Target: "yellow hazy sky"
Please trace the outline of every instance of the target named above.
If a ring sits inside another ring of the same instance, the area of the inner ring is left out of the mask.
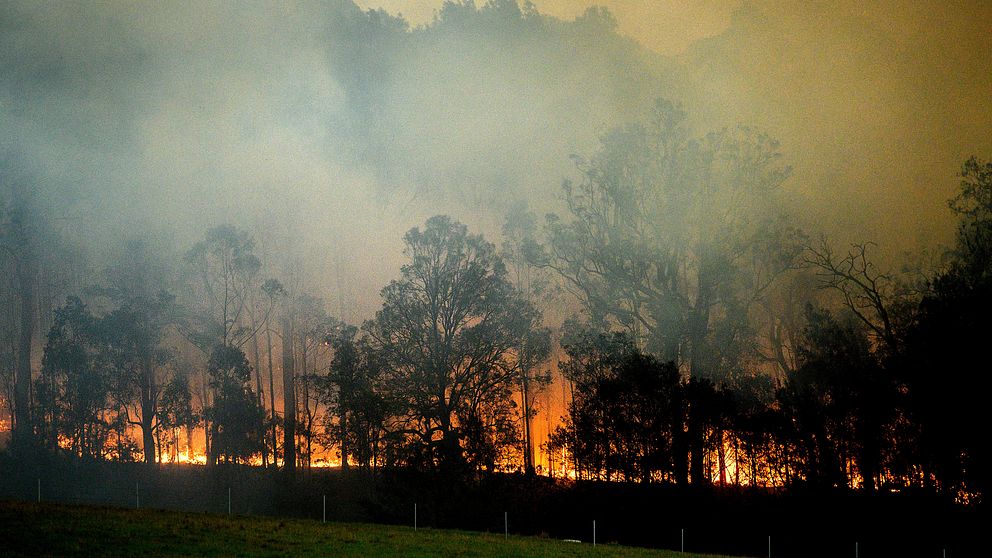
[[[982,37],[992,36],[988,18],[992,13],[992,3],[987,0],[957,0],[935,1],[905,0],[532,0],[541,13],[568,20],[580,15],[591,6],[606,6],[616,18],[621,32],[656,52],[666,55],[681,54],[693,41],[718,34],[729,26],[732,12],[743,4],[752,5],[781,21],[803,27],[825,17],[855,20],[895,41],[911,41],[927,35],[940,35],[985,43]],[[429,23],[444,0],[355,0],[362,8],[381,8],[393,14],[401,14],[414,26]],[[484,5],[487,0],[476,0],[476,5]]]
[[[633,38],[645,46],[660,53],[670,55],[678,54],[695,39],[717,34],[729,25],[731,13],[741,0],[698,0],[690,2],[674,0],[532,0],[539,12],[570,21],[592,6],[606,6],[617,19],[621,32]],[[381,8],[393,14],[401,13],[414,26],[430,22],[436,10],[443,4],[443,0],[357,0],[357,4],[365,8]],[[477,0],[476,5],[483,5],[486,0]]]

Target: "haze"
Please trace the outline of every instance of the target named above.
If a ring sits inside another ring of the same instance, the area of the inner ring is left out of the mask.
[[[745,123],[777,136],[796,171],[786,186],[810,221],[835,236],[876,239],[894,251],[946,241],[951,225],[945,207],[964,157],[992,150],[987,127],[992,118],[992,41],[982,27],[992,14],[986,2],[945,4],[941,10],[903,3],[756,3],[606,2],[621,36],[571,23],[592,2],[535,2],[538,11],[548,14],[546,30],[525,43],[507,36],[496,21],[475,35],[430,27],[437,2],[365,2],[360,5],[408,15],[417,48],[387,53],[392,37],[348,35],[358,8],[346,1],[323,3],[186,6],[171,4],[65,4],[7,3],[3,9],[0,102],[3,152],[37,177],[37,184],[52,196],[53,211],[71,212],[76,242],[95,252],[134,233],[156,237],[180,251],[213,224],[230,222],[281,237],[317,287],[338,304],[346,318],[360,320],[374,308],[377,289],[397,270],[400,234],[432,213],[449,212],[494,233],[505,208],[521,198],[540,212],[555,210],[560,182],[573,171],[568,155],[592,153],[597,135],[615,124],[639,118],[650,100],[661,96],[683,103],[700,132]]]

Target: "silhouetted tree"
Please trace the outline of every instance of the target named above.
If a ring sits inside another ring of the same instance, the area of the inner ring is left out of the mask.
[[[208,230],[204,239],[195,244],[185,255],[186,271],[180,301],[187,308],[183,319],[179,321],[180,330],[189,341],[206,355],[211,353],[217,345],[241,348],[266,324],[275,300],[264,291],[269,283],[260,280],[261,262],[254,253],[254,241],[249,233],[231,225],[222,225]],[[212,463],[211,438],[210,413],[203,413],[208,463]],[[211,381],[204,377],[200,398],[204,408],[210,407],[212,394],[207,391]],[[250,310],[253,304],[263,305],[261,309]]]
[[[619,333],[597,333],[586,330],[573,333],[563,346],[568,359],[560,364],[564,376],[574,383],[573,396],[564,425],[559,427],[552,437],[553,443],[564,447],[573,457],[577,474],[585,478],[649,482],[674,478],[676,461],[675,451],[684,440],[685,394],[675,363],[662,363],[638,350],[626,335]]]
[[[854,476],[859,477],[864,490],[873,491],[877,486],[883,450],[891,438],[888,428],[895,415],[897,387],[882,367],[872,350],[866,327],[859,318],[838,319],[828,311],[817,310],[810,306],[807,311],[807,326],[799,350],[799,368],[789,376],[779,398],[784,411],[796,429],[794,441],[803,452],[806,481],[830,487],[850,487]]]
[[[358,329],[353,326],[344,325],[333,330],[326,340],[332,351],[332,355],[327,376],[320,379],[319,388],[320,396],[327,408],[327,413],[324,418],[325,430],[329,435],[331,443],[339,448],[343,467],[348,468],[352,457],[362,469],[371,469],[377,466],[381,460],[385,447],[391,440],[389,425],[390,420],[397,412],[393,403],[388,397],[389,390],[383,383],[384,378],[383,369],[377,355],[363,338],[357,338]]]
[[[116,304],[117,308],[102,318],[103,344],[109,376],[112,380],[112,393],[120,408],[124,424],[140,426],[142,433],[144,460],[148,464],[155,461],[155,432],[157,428],[158,401],[172,361],[172,352],[162,346],[167,327],[175,322],[175,298],[165,290],[166,269],[150,252],[148,246],[140,242],[131,242],[126,247],[116,263],[106,270],[106,285],[98,291]],[[130,411],[133,404],[136,412]]]
[[[180,452],[176,429],[185,431],[188,447],[191,440],[191,430],[200,422],[193,408],[188,374],[180,372],[176,372],[162,389],[162,393],[159,403],[159,427],[160,431],[172,433],[173,449],[170,453],[173,459],[177,458]]]
[[[729,370],[738,368],[741,360],[756,357],[748,323],[753,307],[779,275],[796,264],[803,235],[788,222],[775,198],[790,170],[779,163],[778,143],[747,128],[710,134],[698,140],[690,137],[685,113],[671,103],[659,100],[648,121],[615,129],[603,136],[601,150],[590,160],[577,159],[581,181],[564,183],[564,196],[572,220],[548,217],[548,254],[538,256],[535,262],[555,270],[584,306],[590,322],[599,329],[623,328],[640,347],[665,361],[672,360],[690,377],[721,379]],[[693,482],[704,482],[700,439],[691,443]],[[702,430],[691,426],[689,435],[703,435]]]
[[[988,341],[988,321],[992,311],[992,163],[971,158],[963,166],[960,192],[949,204],[959,220],[956,242],[950,253],[947,266],[933,280],[930,292],[921,301],[916,319],[907,336],[907,349],[899,364],[906,376],[911,400],[911,416],[920,429],[920,459],[926,483],[934,481],[945,494],[967,501],[973,501],[989,495],[991,463],[987,439],[992,423],[987,412],[986,391],[976,388],[987,373],[985,345]]]
[[[391,393],[405,407],[403,431],[409,436],[413,461],[456,468],[471,457],[477,467],[488,468],[494,465],[492,458],[508,440],[498,437],[479,438],[479,423],[487,427],[502,425],[514,406],[506,404],[518,381],[515,352],[520,340],[539,325],[540,314],[518,294],[508,280],[506,268],[492,245],[479,236],[469,234],[465,226],[444,215],[429,218],[424,229],[412,228],[404,237],[408,262],[401,269],[401,277],[382,289],[383,307],[364,327],[375,350],[379,352],[390,376],[386,381]],[[472,448],[472,455],[466,456],[466,448]]]
[[[260,452],[265,432],[262,427],[264,418],[264,410],[259,406],[257,398],[251,390],[251,367],[242,351],[234,346],[217,345],[212,352],[208,364],[208,371],[211,386],[215,394],[213,404],[205,411],[210,415],[211,425],[212,450],[216,453],[213,459],[236,463],[246,462],[250,457]]]
[[[42,364],[41,374],[37,380],[38,429],[47,447],[53,451],[63,447],[74,455],[92,458],[103,458],[105,445],[111,430],[113,417],[110,413],[109,380],[101,363],[99,322],[79,298],[69,297],[64,306],[56,310],[54,322],[48,334]]]
[[[509,212],[504,223],[502,255],[508,266],[514,284],[522,295],[532,300],[540,296],[546,290],[546,279],[541,270],[532,264],[542,249],[536,240],[537,221],[533,214],[526,210],[526,205],[516,205]],[[531,421],[535,415],[534,398],[552,379],[549,371],[541,371],[540,367],[547,361],[551,351],[550,329],[544,328],[528,332],[528,336],[519,342],[516,352],[523,426],[522,431],[524,472],[534,474],[533,454],[534,450],[531,432]]]
[[[35,188],[27,183],[27,176],[12,171],[6,160],[0,160],[4,167],[0,179],[0,255],[4,256],[6,268],[11,271],[14,279],[11,291],[17,301],[9,307],[17,310],[18,322],[11,330],[12,337],[16,337],[16,344],[13,350],[16,359],[13,374],[13,391],[11,399],[13,420],[12,427],[15,445],[22,445],[29,440],[32,429],[30,402],[32,340],[35,329],[35,283],[37,279],[37,236],[42,216],[36,211]]]

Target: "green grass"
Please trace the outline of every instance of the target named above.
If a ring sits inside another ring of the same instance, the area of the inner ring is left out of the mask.
[[[344,523],[328,523],[306,520],[200,514],[165,511],[73,506],[0,501],[0,554],[7,556],[330,556],[335,558],[392,556],[413,557],[543,557],[701,558],[706,555],[688,554],[606,545],[579,544],[540,538],[511,536],[507,541],[500,535],[443,530],[421,529],[416,532],[410,527]]]

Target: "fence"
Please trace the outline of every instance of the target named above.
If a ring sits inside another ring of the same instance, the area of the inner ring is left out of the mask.
[[[738,499],[699,492],[697,505],[691,505],[693,494],[655,500],[633,499],[633,490],[672,496],[682,493],[660,491],[645,486],[624,488],[599,485],[549,485],[545,482],[516,479],[458,487],[437,485],[437,479],[414,475],[370,479],[360,474],[346,476],[337,471],[300,472],[300,479],[290,482],[276,472],[247,468],[176,466],[149,467],[138,464],[64,464],[31,470],[21,467],[0,466],[0,498],[85,505],[162,509],[223,514],[285,516],[325,521],[361,521],[441,528],[453,527],[513,535],[537,535],[596,544],[617,543],[665,548],[685,552],[707,552],[785,558],[792,556],[851,556],[855,558],[896,555],[941,557],[973,555],[988,515],[980,513],[940,516],[932,509],[927,532],[907,524],[910,532],[892,529],[885,517],[875,517],[874,525],[864,521],[862,512],[849,515],[846,530],[829,520],[837,506],[830,506],[818,516],[807,514],[807,528],[797,529],[779,519],[789,512],[787,500],[774,510],[767,501],[756,509]],[[749,513],[734,525],[725,518],[746,509]],[[811,508],[804,504],[793,511],[801,516]]]

